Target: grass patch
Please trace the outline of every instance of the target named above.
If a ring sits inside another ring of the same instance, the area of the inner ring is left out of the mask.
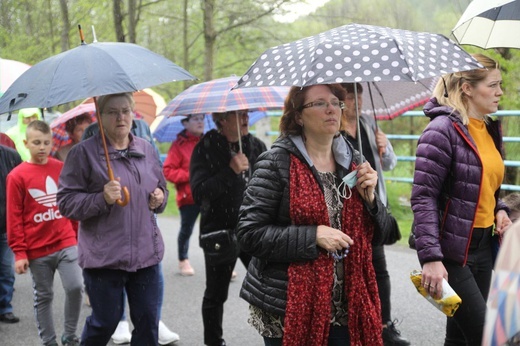
[[[169,195],[167,205],[162,215],[167,216],[179,216],[179,212],[176,201],[176,190],[173,184],[169,182],[168,181],[167,186],[167,187],[169,191]]]
[[[386,183],[390,209],[397,221],[403,238],[399,242],[399,243],[408,245],[408,238],[413,220],[413,214],[410,206],[411,184],[407,183],[387,181]]]

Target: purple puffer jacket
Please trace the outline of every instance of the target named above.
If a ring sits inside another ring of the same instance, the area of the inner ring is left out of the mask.
[[[452,108],[439,105],[433,97],[424,107],[424,113],[432,119],[423,132],[418,142],[411,201],[415,225],[416,247],[420,263],[449,259],[465,266],[478,202],[482,177],[482,164],[476,146],[467,129]],[[497,148],[503,157],[500,123],[496,121],[490,121],[487,128],[493,139]],[[496,212],[501,209],[508,210],[504,203],[498,200],[499,190],[494,194],[497,201]]]

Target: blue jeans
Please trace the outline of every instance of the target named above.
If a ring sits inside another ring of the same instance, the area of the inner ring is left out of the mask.
[[[119,322],[122,314],[124,303],[123,292],[126,288],[130,310],[130,315],[134,328],[131,341],[131,346],[149,345],[158,346],[158,323],[159,319],[157,314],[159,303],[159,264],[141,269],[134,272],[128,272],[120,270],[102,269],[83,269],[83,275],[86,288],[89,293],[92,310],[91,315],[87,317],[81,339],[81,345],[89,346],[107,345]]]
[[[178,256],[179,262],[188,258],[189,241],[193,231],[194,225],[198,216],[200,212],[200,207],[195,204],[191,205],[185,205],[179,208],[181,219],[181,226],[178,237]]]
[[[13,295],[15,278],[14,271],[14,255],[8,245],[7,241],[7,237],[6,233],[2,233],[4,234],[0,234],[0,314],[8,313],[13,311],[11,303]]]
[[[159,296],[158,315],[158,319],[161,320],[161,312],[163,303],[164,287],[164,278],[162,268],[162,262],[160,262],[159,265]],[[125,305],[124,307],[123,305],[123,312],[120,321],[126,321]],[[125,303],[127,299],[126,292],[126,288],[123,293],[123,300]]]

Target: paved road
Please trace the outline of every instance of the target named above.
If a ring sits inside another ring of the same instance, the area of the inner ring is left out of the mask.
[[[167,247],[163,267],[165,278],[165,292],[162,319],[169,327],[180,335],[181,340],[174,345],[183,346],[203,346],[202,329],[201,304],[204,287],[204,265],[202,252],[198,246],[196,236],[192,241],[190,252],[191,261],[197,275],[191,277],[181,277],[178,273],[177,262],[176,237],[179,226],[179,218],[159,217],[159,222]],[[443,340],[445,319],[443,314],[432,306],[416,292],[408,276],[411,271],[420,268],[415,252],[402,245],[395,245],[386,248],[388,265],[392,282],[392,302],[393,317],[400,320],[399,330],[415,345],[443,345]],[[35,346],[40,345],[33,315],[31,279],[29,275],[17,275],[13,305],[16,313],[21,319],[20,323],[12,325],[0,324],[0,346]],[[229,299],[225,306],[224,327],[224,337],[230,346],[262,346],[263,342],[254,329],[247,324],[248,305],[237,296],[246,269],[239,263],[237,267],[238,279],[230,285]],[[63,328],[63,292],[58,274],[56,277],[54,311],[57,334],[61,335]],[[90,312],[90,308],[83,304],[80,319],[79,334],[83,326],[83,322]]]

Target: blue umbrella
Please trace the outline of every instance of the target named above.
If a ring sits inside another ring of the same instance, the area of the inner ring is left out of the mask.
[[[23,73],[6,91],[0,99],[0,114],[23,108],[35,107],[44,108],[91,97],[124,92],[131,92],[173,81],[197,79],[190,73],[164,57],[138,45],[118,42],[105,42],[101,43],[82,44],[75,48],[51,57],[36,64]]]
[[[159,142],[174,142],[177,136],[184,128],[182,124],[182,120],[187,118],[186,116],[182,116],[164,117],[157,126],[153,132],[153,137]],[[249,112],[249,126],[253,126],[256,122],[263,118],[267,116],[266,112],[262,111],[255,111],[253,112]],[[206,114],[204,123],[205,123],[204,133],[216,128],[216,126],[212,119],[211,114]]]
[[[173,81],[197,79],[188,72],[164,57],[138,45],[127,43],[99,43],[85,44],[80,25],[81,46],[75,48],[51,57],[40,62],[30,68],[17,79],[0,98],[0,114],[23,108],[33,107],[46,108],[80,99],[93,97],[97,108],[96,97],[103,95],[137,91],[149,87]],[[111,165],[99,111],[98,108],[96,114],[104,150],[108,175],[110,180],[115,180]],[[129,202],[129,193],[127,187],[122,187],[125,200],[116,200],[117,205],[124,206]]]

